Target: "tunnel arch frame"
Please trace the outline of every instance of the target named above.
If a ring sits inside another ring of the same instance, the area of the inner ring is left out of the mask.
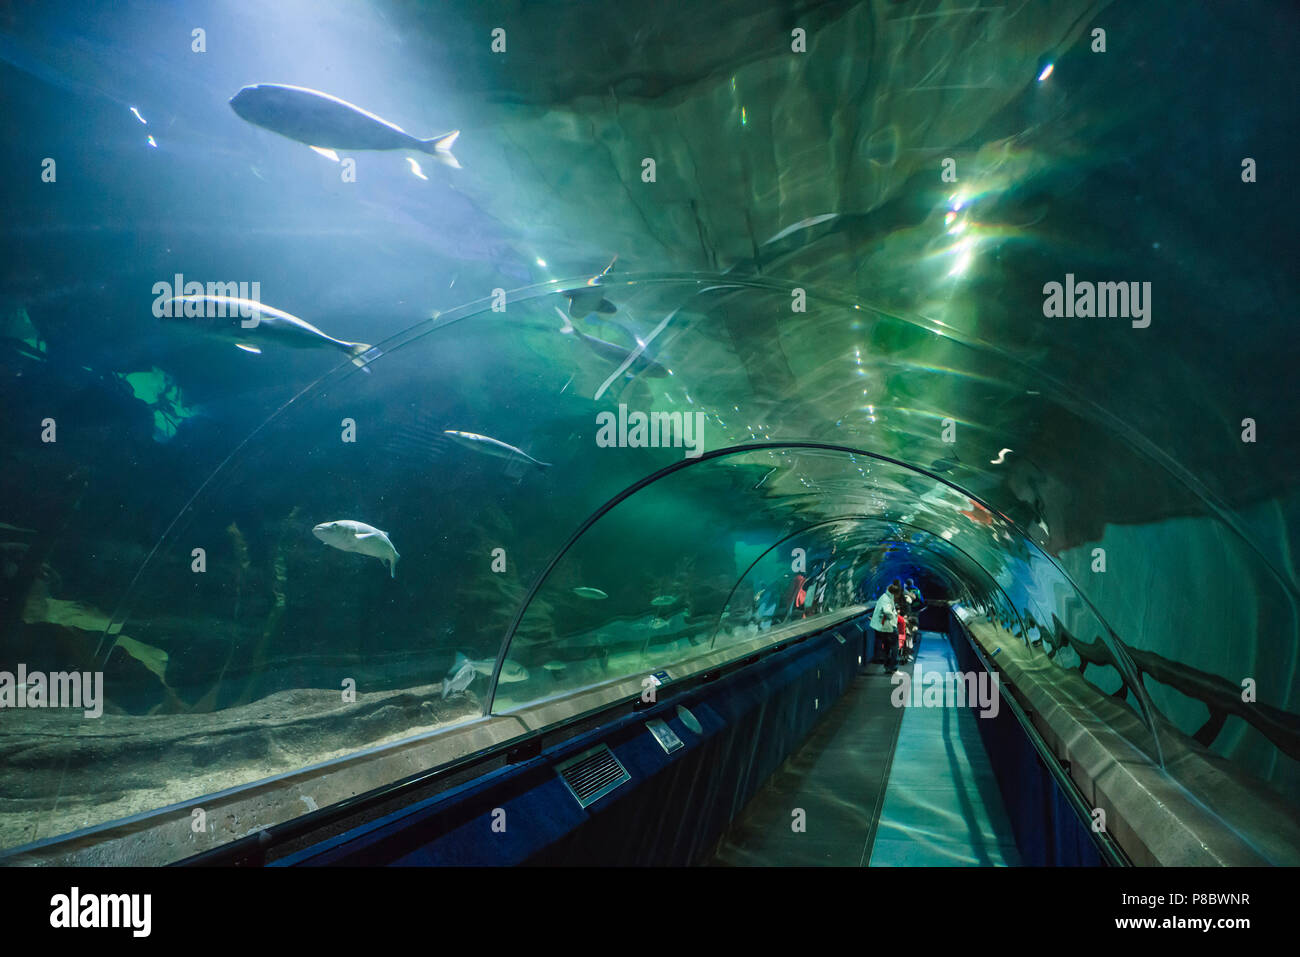
[[[711,649],[721,626],[722,615],[729,605],[737,589],[757,564],[774,550],[792,539],[809,531],[829,525],[867,521],[880,521],[912,528],[931,538],[940,538],[933,532],[909,522],[882,519],[875,515],[855,513],[818,521],[801,527],[776,540],[759,554],[736,580],[720,610],[710,640]],[[1023,634],[1025,630],[1024,621],[1014,603],[989,572],[965,550],[949,542],[949,546],[971,562],[973,566],[985,574],[996,590],[1001,594],[1017,617]],[[921,550],[940,555],[939,550],[927,546],[920,546]]]
[[[1126,684],[1133,688],[1144,721],[1152,738],[1157,765],[1164,769],[1163,749],[1160,743],[1154,709],[1136,668],[1113,629],[1085,593],[1053,557],[1042,550],[1019,525],[983,500],[955,483],[920,466],[911,465],[887,455],[845,445],[799,440],[773,440],[740,444],[707,451],[696,457],[683,459],[660,468],[629,485],[602,504],[577,526],[539,573],[523,598],[501,642],[484,701],[483,717],[492,716],[501,671],[518,628],[531,603],[556,567],[568,552],[597,521],[619,504],[642,490],[675,473],[716,459],[764,450],[809,449],[857,455],[896,466],[906,471],[921,475],[955,491],[1001,518],[1019,535],[1023,542],[1054,569],[1071,588],[1104,629],[1102,638],[1123,667],[1121,674]]]

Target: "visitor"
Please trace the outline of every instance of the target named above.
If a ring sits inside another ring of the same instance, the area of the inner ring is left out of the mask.
[[[919,631],[917,619],[911,616],[904,618],[905,624],[905,644],[902,655],[902,661],[907,664],[915,661],[919,644]]]
[[[895,600],[902,590],[896,592],[896,586],[892,585],[877,598],[871,621],[871,627],[876,635],[877,655],[872,657],[883,657],[886,667],[886,673],[892,673],[897,670],[897,654],[896,631],[898,618]]]
[[[914,583],[913,579],[909,578],[906,583],[906,590],[912,595],[914,608],[918,608],[925,603],[918,587]]]

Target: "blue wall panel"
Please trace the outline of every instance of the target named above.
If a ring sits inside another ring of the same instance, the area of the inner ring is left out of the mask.
[[[1003,707],[993,718],[982,718],[977,723],[1011,821],[1023,864],[1033,866],[1101,866],[1103,861],[1087,830],[1087,826],[1079,817],[1010,708]],[[964,627],[956,616],[949,616],[948,633],[960,667],[965,671],[984,671],[983,666],[973,650]]]

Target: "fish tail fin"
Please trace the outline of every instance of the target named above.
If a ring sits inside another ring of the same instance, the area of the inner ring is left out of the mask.
[[[347,343],[346,347],[353,364],[366,371],[366,366],[384,354],[378,347],[363,343]]]
[[[568,315],[559,307],[555,307],[555,310],[562,320],[562,326],[560,332],[563,334],[574,334],[575,328]]]
[[[420,149],[432,156],[441,163],[452,168],[458,169],[463,168],[452,152],[452,146],[460,134],[460,130],[455,130],[442,136],[420,141]]]

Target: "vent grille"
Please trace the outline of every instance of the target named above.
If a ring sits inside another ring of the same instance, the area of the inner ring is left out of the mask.
[[[578,802],[584,809],[632,778],[607,745],[601,745],[556,766],[555,770]]]

